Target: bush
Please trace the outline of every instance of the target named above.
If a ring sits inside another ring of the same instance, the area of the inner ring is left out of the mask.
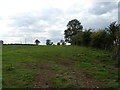
[[[72,36],[71,41],[72,39],[71,44],[74,45],[82,45],[82,43],[83,39],[82,41],[83,32],[80,32],[76,34],[77,35]]]
[[[90,45],[91,40],[91,36],[92,32],[90,30],[89,28],[89,30],[85,30],[83,33],[82,37],[82,41],[83,45],[88,46]]]
[[[96,48],[105,49],[111,49],[112,41],[112,40],[109,34],[104,30],[99,30],[98,32],[94,32],[91,37],[92,37],[91,45]]]

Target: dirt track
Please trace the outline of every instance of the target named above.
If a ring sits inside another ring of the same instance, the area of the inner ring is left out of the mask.
[[[57,64],[62,66],[63,68],[61,68],[61,69],[65,68],[63,69],[67,71],[68,72],[65,72],[61,75],[65,78],[70,82],[74,83],[74,85],[75,87],[73,88],[79,88],[79,86],[82,86],[86,88],[105,88],[105,85],[104,85],[98,81],[93,78],[92,78],[86,73],[80,70],[70,67],[70,65],[75,64],[73,63],[77,63],[76,62],[72,60],[68,60],[56,59],[58,60],[54,60]],[[33,80],[35,83],[34,88],[48,88],[52,87],[53,88],[55,87],[53,83],[49,80],[52,78],[56,76],[57,75],[58,75],[56,71],[50,68],[51,66],[51,65],[48,61],[44,61],[44,62],[37,63],[34,65],[31,63],[27,64],[27,67],[30,69],[35,69],[37,74],[35,78]],[[35,66],[38,68],[33,68]]]

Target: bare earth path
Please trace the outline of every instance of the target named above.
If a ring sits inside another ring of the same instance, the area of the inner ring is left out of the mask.
[[[35,84],[34,88],[46,88],[53,87],[53,85],[50,81],[50,80],[54,75],[54,71],[50,69],[50,64],[46,61],[41,63],[40,63],[39,67],[37,71],[37,75],[34,80],[35,80],[36,84]]]
[[[75,64],[73,63],[77,63],[76,62],[72,60],[68,60],[58,59],[56,60],[54,60],[57,64],[62,66],[64,68],[61,68],[61,70],[65,70],[67,71],[63,73],[62,76],[63,77],[65,78],[70,82],[74,83],[74,87],[72,88],[79,88],[79,86],[82,86],[86,88],[105,88],[105,85],[104,85],[98,81],[89,76],[88,74],[82,71],[75,68],[70,67],[70,65]],[[54,89],[55,85],[51,82],[51,78],[56,77],[54,76],[59,75],[56,73],[58,72],[53,69],[51,69],[51,65],[52,66],[49,62],[50,61],[42,61],[44,62],[37,63],[34,65],[31,63],[27,64],[27,67],[29,67],[29,69],[35,69],[31,67],[36,66],[36,71],[37,75],[36,76],[33,80],[35,83],[34,87],[32,88],[48,88],[53,87]]]
[[[58,62],[57,63],[61,64],[62,65],[67,68],[68,72],[68,74],[66,74],[72,76],[73,79],[74,77],[75,82],[78,86],[81,85],[85,87],[86,88],[106,88],[104,87],[106,86],[92,78],[86,73],[80,70],[74,68],[68,67],[74,63],[76,62],[72,60],[64,60],[60,59],[56,61]]]

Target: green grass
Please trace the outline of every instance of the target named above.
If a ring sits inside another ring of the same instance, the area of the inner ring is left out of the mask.
[[[21,64],[27,63],[31,63],[29,62],[35,63],[43,61],[47,61],[52,60],[49,62],[52,66],[51,69],[56,70],[58,74],[64,73],[65,72],[64,68],[56,63],[55,62],[54,60],[56,60],[59,58],[63,59],[64,60],[74,60],[78,62],[78,63],[73,64],[71,67],[83,70],[83,71],[88,73],[90,76],[103,83],[108,87],[118,88],[118,68],[116,68],[116,66],[118,63],[116,60],[112,59],[112,53],[107,51],[94,49],[94,48],[87,47],[69,46],[19,46],[11,45],[5,46],[3,45],[3,68],[3,87],[6,88],[14,88],[27,87],[31,87],[34,85],[34,81],[33,83],[32,80],[36,75],[36,72],[27,68],[23,65]],[[64,77],[56,77],[56,76],[51,79],[51,81],[54,83],[56,87],[61,87],[61,86],[65,87],[69,87],[74,86],[74,84],[67,81]],[[64,80],[64,78],[65,79],[65,83]]]
[[[74,87],[74,84],[68,81],[69,80],[65,78],[60,76],[58,76],[51,79],[51,80],[55,86],[55,88],[70,88]]]

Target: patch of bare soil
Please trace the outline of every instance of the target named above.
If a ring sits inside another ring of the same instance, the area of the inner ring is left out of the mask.
[[[73,77],[74,77],[75,81],[76,84],[79,85],[84,86],[86,88],[105,88],[105,85],[104,85],[91,77],[86,73],[74,68],[69,68],[68,70]]]
[[[76,84],[74,85],[78,85],[75,87],[79,86],[82,86],[86,88],[105,88],[105,85],[104,85],[100,82],[96,80],[91,77],[90,76],[90,75],[80,70],[74,68],[68,67],[71,65],[75,63],[77,63],[77,61],[69,60],[64,60],[60,59],[55,61],[59,64],[60,64],[66,68],[67,68],[68,72],[64,73],[67,75],[65,75],[66,77],[69,76],[68,78],[69,80],[69,78],[73,80],[71,81]]]
[[[73,64],[77,63],[77,61],[69,60],[65,60],[58,58],[60,59],[55,60],[58,65],[59,63],[62,67],[61,66],[61,70],[66,70],[66,72],[62,74],[62,77],[66,78],[68,81],[74,83],[74,86],[76,86],[72,88],[76,88],[82,86],[86,88],[105,88],[105,85],[91,77],[90,76],[90,75],[85,72],[82,71],[78,69],[73,68],[69,67]],[[49,65],[48,61],[43,61],[45,62],[36,63],[38,64],[32,63],[28,63],[24,66],[27,66],[27,68],[36,70],[37,74],[37,76],[32,80],[36,83],[34,87],[32,88],[46,88],[55,87],[51,81],[50,80],[51,78],[56,76],[57,72],[56,72],[50,68],[50,63]]]
[[[66,66],[66,67],[76,63],[76,61],[70,60],[64,60],[59,58],[59,59],[56,60],[57,63],[61,65]]]
[[[35,88],[46,88],[53,87],[53,85],[50,81],[50,80],[54,75],[53,69],[52,71],[50,68],[50,64],[46,61],[44,62],[42,62],[40,63],[38,68],[37,69],[37,75],[34,79],[34,80],[36,83],[34,87]]]
[[[32,88],[48,88],[53,87],[53,85],[51,81],[50,83],[50,79],[55,75],[53,70],[50,69],[50,64],[46,61],[43,62],[33,63],[32,62],[26,63],[21,64],[23,65],[27,68],[32,70],[36,70],[35,71],[37,74],[35,78],[34,77],[33,82],[35,82],[35,86]]]

